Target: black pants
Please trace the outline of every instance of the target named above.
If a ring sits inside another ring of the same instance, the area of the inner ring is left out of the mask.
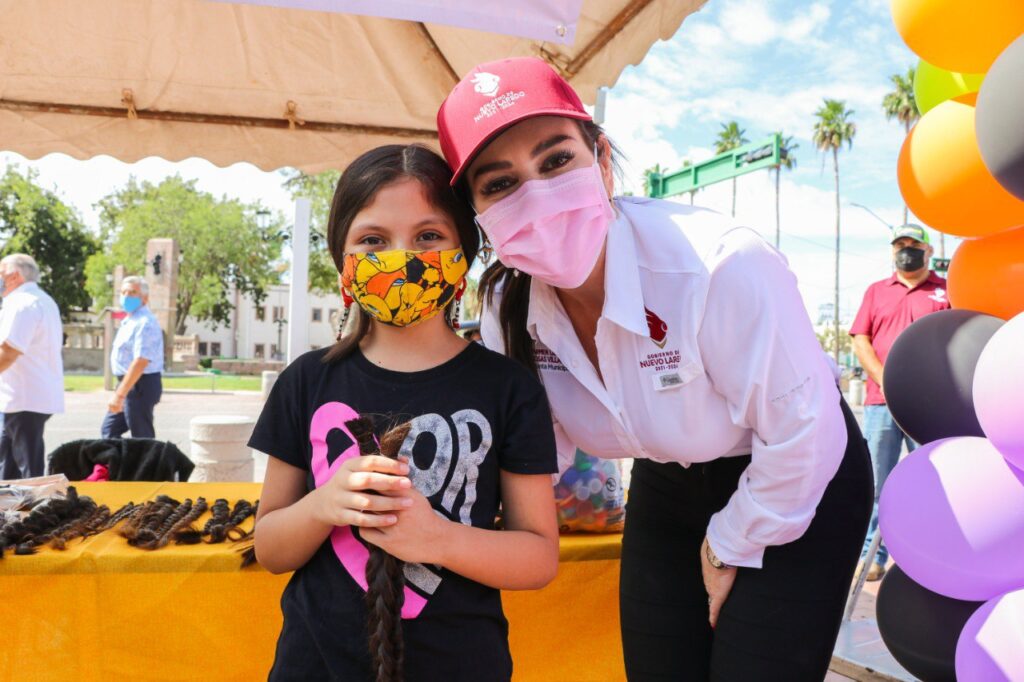
[[[739,568],[736,581],[722,609],[715,631],[710,628],[699,553],[711,515],[726,505],[751,457],[724,458],[692,467],[636,460],[632,473],[621,564],[620,601],[623,646],[628,679],[632,682],[662,680],[681,681],[821,682],[826,673],[872,508],[873,486],[870,456],[856,421],[844,401],[849,442],[840,468],[826,490],[808,530],[799,540],[765,550],[762,569]]]
[[[0,479],[16,479],[42,476],[44,472],[45,448],[43,438],[45,422],[50,418],[50,414],[23,411],[4,414],[3,431],[0,437]]]
[[[127,395],[120,413],[107,413],[102,424],[101,433],[103,438],[121,438],[126,431],[130,431],[133,438],[155,438],[154,417],[154,408],[162,396],[162,384],[160,372],[142,375]]]

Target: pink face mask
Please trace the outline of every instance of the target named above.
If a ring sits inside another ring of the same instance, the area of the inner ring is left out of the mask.
[[[599,167],[596,163],[588,167],[571,171],[550,179],[528,181],[512,194],[477,216],[478,223],[491,242],[498,258],[505,266],[517,269],[555,287],[570,289],[580,287],[593,270],[600,255],[613,214]]]

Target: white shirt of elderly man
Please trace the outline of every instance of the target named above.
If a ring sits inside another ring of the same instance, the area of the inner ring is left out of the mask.
[[[63,364],[62,359],[63,331],[59,309],[53,299],[38,286],[39,268],[33,257],[23,254],[11,254],[0,260],[0,295],[3,301],[0,310],[0,410],[4,415],[3,431],[0,437],[0,479],[15,479],[39,476],[44,473],[45,446],[43,440],[44,425],[51,415],[64,412]]]

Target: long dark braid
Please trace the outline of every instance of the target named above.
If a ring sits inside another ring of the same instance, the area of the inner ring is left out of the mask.
[[[255,505],[246,500],[240,500],[237,501],[228,524],[227,536],[234,542],[239,542],[247,538],[254,530],[245,531],[239,527],[248,517],[255,516],[258,510],[258,500]]]
[[[172,538],[178,539],[181,533],[191,530],[191,524],[195,522],[201,515],[207,511],[208,507],[206,499],[200,496],[196,500],[184,514],[162,534],[156,546],[158,548],[167,545]],[[191,502],[191,500],[186,500],[186,502]]]
[[[185,515],[191,511],[193,503],[191,499],[185,499],[182,503],[178,504],[162,521],[157,527],[153,528],[152,534],[147,534],[147,538],[143,541],[138,543],[137,546],[143,549],[156,549],[161,546],[161,542]]]
[[[366,595],[368,640],[375,682],[401,682],[403,678],[404,662],[404,643],[401,620],[401,611],[404,601],[404,563],[375,545],[369,545],[369,557],[366,567],[366,576],[368,587]],[[380,455],[395,459],[410,427],[408,422],[391,430],[382,438],[379,450],[374,439],[372,420],[367,417],[346,422],[346,426],[357,441],[361,456]]]
[[[180,506],[180,502],[165,495],[160,495],[153,501],[149,502],[141,509],[139,514],[130,517],[130,522],[125,524],[121,530],[121,534],[126,537],[130,545],[145,547],[158,541],[160,530],[167,519]]]
[[[52,534],[51,545],[54,549],[64,550],[67,542],[77,537],[85,537],[92,533],[110,518],[110,510],[106,504],[92,509],[89,513],[78,517],[75,521],[62,527]]]
[[[226,534],[226,526],[230,519],[230,513],[231,509],[227,500],[223,498],[217,498],[211,508],[211,516],[205,524],[202,530],[202,535],[206,535],[210,536],[207,542],[212,543],[222,542]]]
[[[106,522],[96,529],[96,533],[104,531],[112,528],[125,519],[138,509],[138,505],[136,505],[132,502],[128,502],[109,517]]]

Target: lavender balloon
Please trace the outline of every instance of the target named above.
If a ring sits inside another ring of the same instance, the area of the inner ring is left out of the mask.
[[[975,410],[980,424],[986,436],[1011,464],[1024,470],[1024,312],[1013,318],[999,329],[986,344],[979,358],[974,374],[973,395]]]
[[[972,601],[985,601],[1012,590],[1024,588],[1024,471],[1010,465],[986,438],[960,437],[934,441],[919,448],[901,461],[889,476],[881,493],[879,515],[882,535],[894,559],[913,580],[932,591],[956,599]]]
[[[1017,590],[991,600],[981,607],[966,623],[957,643],[955,662],[957,682],[1024,682],[1024,590]]]

